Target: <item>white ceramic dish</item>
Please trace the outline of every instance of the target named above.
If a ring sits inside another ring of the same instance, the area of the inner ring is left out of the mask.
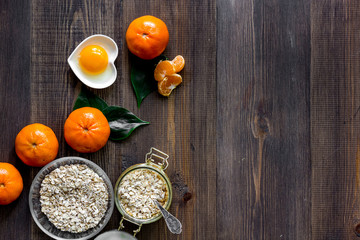
[[[117,45],[114,40],[107,36],[99,34],[88,37],[79,44],[68,58],[68,62],[72,70],[79,79],[86,85],[92,88],[98,89],[102,89],[111,86],[115,82],[117,75],[117,71],[114,62],[117,57],[118,53],[118,49]],[[79,56],[82,49],[89,45],[98,45],[104,48],[108,55],[108,64],[105,71],[99,74],[95,75],[89,74],[84,71],[80,66],[79,61]]]
[[[29,206],[31,214],[35,222],[42,231],[49,236],[54,239],[61,240],[68,240],[73,239],[80,240],[84,240],[95,237],[106,225],[110,219],[114,208],[114,194],[112,185],[110,180],[104,171],[97,165],[93,162],[83,158],[71,156],[72,157],[65,157],[57,159],[49,163],[41,169],[34,179],[31,185],[29,193]],[[57,168],[69,164],[85,164],[99,175],[103,179],[106,184],[108,188],[109,194],[109,199],[108,208],[104,216],[96,227],[88,229],[87,231],[79,233],[73,233],[59,230],[51,223],[41,210],[40,195],[40,190],[41,184],[46,175]]]

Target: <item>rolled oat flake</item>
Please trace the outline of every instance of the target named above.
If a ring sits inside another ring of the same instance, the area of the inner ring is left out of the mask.
[[[41,184],[40,195],[41,210],[47,217],[50,222],[57,228],[62,231],[66,231],[74,233],[78,233],[83,232],[98,225],[100,221],[105,215],[108,206],[109,196],[107,187],[103,179],[96,173],[86,165],[78,164],[72,164],[61,166],[45,176]]]

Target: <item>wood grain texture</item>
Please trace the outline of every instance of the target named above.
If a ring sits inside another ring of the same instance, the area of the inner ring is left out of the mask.
[[[309,20],[310,8],[309,1],[304,0],[290,1],[225,1],[217,0],[217,29],[217,129],[218,133],[217,144],[217,194],[218,198],[217,203],[217,231],[219,239],[310,239],[311,198],[310,125],[309,119],[310,107],[310,44],[310,24]]]
[[[153,146],[168,153],[170,157],[167,173],[173,184],[173,201],[170,211],[183,222],[183,233],[177,236],[169,233],[163,220],[144,226],[137,239],[359,239],[360,233],[360,144],[359,140],[360,110],[360,2],[349,0],[292,0],[257,0],[245,1],[223,0],[146,1],[78,0],[49,1],[43,0],[17,1],[2,0],[0,4],[0,101],[1,119],[0,160],[14,164],[20,171],[24,180],[24,190],[19,199],[7,206],[0,206],[0,239],[48,239],[32,220],[28,206],[28,191],[33,178],[40,169],[26,166],[17,158],[14,149],[15,135],[27,124],[39,122],[51,127],[60,141],[59,156],[82,156],[93,161],[105,170],[114,184],[123,170],[134,164],[143,162],[145,153]],[[82,85],[67,65],[67,57],[84,38],[97,33],[108,35],[118,43],[119,53],[116,62],[118,77],[114,85],[104,90],[92,90],[110,104],[123,106],[151,124],[135,130],[129,138],[121,142],[109,142],[104,148],[94,154],[80,154],[71,149],[64,141],[63,126]],[[134,18],[147,14],[153,15],[166,21],[170,34],[170,42],[164,54],[171,59],[179,54],[185,56],[186,66],[181,73],[184,81],[168,99],[155,92],[149,95],[138,109],[130,80],[130,59],[125,40],[126,29]],[[117,228],[121,217],[116,208],[104,231]],[[136,226],[125,223],[126,231],[131,232]]]
[[[314,1],[311,5],[311,26],[312,30],[311,39],[312,50],[311,57],[311,143],[312,167],[312,225],[313,239],[358,239],[354,231],[355,226],[360,223],[359,199],[359,128],[360,120],[358,115],[360,102],[360,46],[359,39],[360,5],[358,1]]]
[[[9,205],[4,206],[0,206],[0,239],[24,239],[24,232],[29,233],[30,229],[31,216],[28,211],[28,195],[32,177],[27,166],[17,159],[14,148],[14,144],[16,135],[29,120],[30,111],[29,107],[31,103],[30,95],[30,80],[29,76],[30,70],[30,26],[29,22],[30,16],[29,2],[6,0],[0,2],[0,88],[0,126],[1,130],[0,145],[0,162],[8,162],[14,165],[20,172],[22,176],[24,184],[24,190],[18,199]],[[10,230],[19,225],[23,226],[23,232]]]
[[[137,239],[216,239],[216,117],[216,51],[216,28],[215,1],[183,1],[178,3],[170,1],[155,1],[150,4],[142,1],[115,1],[103,0],[98,2],[74,0],[56,1],[32,0],[29,6],[25,5],[23,10],[29,9],[22,22],[28,24],[21,36],[26,38],[27,56],[19,66],[26,66],[27,82],[16,81],[16,76],[12,78],[17,85],[12,91],[0,99],[10,99],[3,107],[9,112],[15,91],[21,91],[24,101],[18,100],[27,117],[16,123],[22,126],[38,121],[52,128],[59,140],[60,145],[58,157],[69,156],[81,156],[93,161],[106,171],[114,185],[123,170],[134,164],[144,162],[144,157],[152,145],[170,154],[170,165],[167,172],[173,184],[174,197],[170,211],[183,222],[183,233],[178,236],[170,234],[163,220],[143,227]],[[118,43],[119,53],[116,64],[119,75],[115,84],[105,90],[92,90],[111,105],[119,105],[128,109],[144,120],[150,121],[151,125],[137,129],[127,140],[120,142],[110,142],[101,150],[92,154],[81,154],[74,151],[65,143],[63,135],[63,125],[72,108],[75,99],[82,85],[72,72],[67,63],[67,58],[75,48],[84,38],[97,33],[108,35]],[[139,109],[136,105],[136,99],[130,81],[130,60],[125,41],[125,34],[127,27],[134,18],[148,14],[156,16],[166,21],[171,36],[169,44],[164,54],[171,58],[179,54],[186,58],[186,68],[181,72],[184,82],[168,99],[154,93],[147,97]],[[48,239],[32,220],[26,207],[20,207],[25,218],[19,222],[29,227],[19,234],[18,239]],[[9,22],[15,12],[15,5],[3,6],[7,14],[2,17],[8,25],[5,31],[11,33],[15,23]],[[121,217],[120,213],[115,209],[113,215],[104,231],[117,228]],[[7,226],[19,217],[12,216],[6,224],[8,235],[0,235],[1,240],[13,235],[16,228]],[[27,178],[28,186],[40,168],[22,167],[28,171]],[[14,63],[13,68],[0,72],[3,77],[18,69]],[[21,203],[27,206],[28,192],[24,191]],[[4,47],[17,37],[16,32],[5,41]],[[11,49],[1,59],[2,64],[11,54]],[[136,227],[126,223],[126,230],[130,232]],[[12,141],[3,140],[8,144],[3,147],[12,149]],[[7,135],[16,136],[17,128],[13,131],[7,131]],[[20,162],[12,151],[12,161]],[[18,116],[21,110],[15,110],[13,114]],[[15,55],[13,61],[17,61],[21,56]],[[5,87],[0,90],[5,93]],[[20,76],[25,73],[19,71]],[[4,228],[0,226],[1,233]]]
[[[31,41],[32,39],[31,49],[31,122],[40,122],[52,128],[59,140],[59,150],[58,157],[69,156],[80,156],[91,160],[103,168],[111,180],[114,185],[120,173],[120,163],[117,159],[117,155],[120,147],[110,142],[101,150],[93,154],[80,154],[73,150],[66,144],[63,134],[63,126],[67,117],[70,113],[75,99],[81,88],[81,83],[72,72],[67,62],[67,58],[79,43],[88,36],[99,33],[114,37],[114,2],[104,0],[96,3],[92,1],[54,1],[50,2],[39,0],[31,2]],[[31,239],[47,239],[46,235],[41,231],[33,221],[31,221]],[[101,91],[94,91],[99,95],[108,101],[107,95],[111,92],[115,90],[113,86],[109,88]],[[118,220],[116,214],[110,221],[109,226],[114,226]],[[33,178],[39,169],[33,167],[32,172]]]
[[[139,234],[139,239],[215,239],[216,220],[215,216],[216,202],[216,107],[216,74],[215,3],[211,1],[188,1],[152,1],[151,4],[143,1],[125,1],[120,7],[124,9],[121,15],[116,15],[116,22],[122,23],[124,29],[123,34],[132,20],[143,15],[149,14],[161,18],[167,25],[170,36],[169,43],[164,53],[170,60],[179,54],[183,55],[186,62],[184,70],[180,73],[183,77],[183,82],[169,98],[162,97],[155,92],[149,95],[138,110],[129,80],[129,71],[123,71],[124,81],[121,96],[127,96],[123,105],[132,110],[143,119],[152,122],[146,129],[141,129],[124,142],[122,164],[126,166],[143,161],[145,154],[152,145],[166,152],[171,156],[169,161],[170,165],[167,173],[173,183],[174,198],[170,210],[179,218],[183,225],[183,233],[178,236],[170,234],[163,221],[144,226]],[[123,69],[128,69],[129,59],[126,43],[123,42],[124,62]],[[124,39],[124,34],[118,39]]]

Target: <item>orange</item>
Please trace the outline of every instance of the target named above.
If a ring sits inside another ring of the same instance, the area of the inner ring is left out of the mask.
[[[23,189],[23,180],[19,172],[12,164],[4,162],[0,162],[0,205],[5,205],[9,204],[17,199],[20,195]]]
[[[99,110],[95,108],[89,107],[84,107],[75,110],[71,113],[65,122],[64,129],[64,136],[66,141],[70,147],[79,152],[84,153],[90,153],[95,152],[99,150],[106,145],[107,142],[110,135],[110,127],[108,122],[106,118],[103,113]]]
[[[138,18],[131,22],[127,30],[126,35],[126,40],[128,48],[132,53],[140,58],[147,60],[152,59],[160,55],[165,49],[168,43],[169,39],[169,33],[166,24],[160,19],[150,15],[146,15]]]
[[[172,90],[176,88],[182,81],[182,77],[180,75],[176,74],[171,74],[173,75],[167,75],[163,81],[159,81],[158,84],[158,91],[161,95],[165,96],[169,96],[171,94]]]
[[[154,71],[154,77],[156,81],[162,81],[166,76],[167,75],[173,74],[175,73],[175,69],[174,65],[171,61],[167,60],[163,60],[165,61],[160,61],[156,67]]]
[[[171,62],[173,63],[175,70],[175,72],[179,72],[183,69],[185,65],[185,61],[183,57],[180,55],[176,56]]]
[[[15,142],[15,149],[16,153],[21,160],[27,165],[36,167],[40,167],[45,165],[55,159],[57,155],[59,146],[58,141],[54,132],[48,127],[42,124],[38,123],[34,123],[29,125],[25,127],[20,131],[16,137]]]
[[[154,71],[154,77],[157,82],[158,80],[158,91],[161,95],[165,96],[169,96],[171,94],[172,90],[176,88],[182,81],[182,77],[178,74],[175,74],[180,71],[184,68],[185,64],[185,62],[184,58],[180,55],[178,55],[171,61],[167,60],[163,61],[160,61],[157,65]]]

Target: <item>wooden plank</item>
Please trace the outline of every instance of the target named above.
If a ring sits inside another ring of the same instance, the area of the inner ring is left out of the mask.
[[[122,30],[119,34],[119,41],[123,41],[123,49],[124,57],[122,61],[123,77],[121,96],[126,96],[123,104],[145,120],[150,121],[151,125],[133,135],[123,143],[122,156],[122,164],[127,166],[131,163],[143,162],[144,155],[152,145],[170,154],[170,165],[167,172],[173,184],[174,197],[170,211],[174,213],[183,224],[183,233],[178,236],[169,233],[164,222],[160,221],[143,227],[138,236],[139,239],[216,239],[216,233],[216,194],[216,122],[216,78],[215,69],[216,64],[215,13],[215,3],[211,1],[153,1],[149,4],[142,1],[125,1],[116,6],[116,12],[123,12],[116,15],[116,22]],[[129,80],[129,62],[124,37],[128,25],[136,18],[148,14],[158,17],[166,23],[170,34],[170,38],[168,46],[164,53],[170,59],[179,54],[184,56],[186,63],[185,68],[181,73],[184,82],[167,99],[154,92],[146,98],[138,110]]]
[[[309,18],[310,8],[308,0],[285,1],[278,0],[266,1],[259,0],[251,1],[231,1],[217,0],[217,119],[218,138],[217,143],[217,231],[219,239],[310,239],[311,198],[310,127],[309,117],[310,111],[310,66],[310,22]]]
[[[48,239],[31,219],[27,198],[32,179],[40,169],[27,167],[16,157],[13,147],[15,136],[22,127],[33,122],[40,122],[49,126],[54,130],[60,142],[59,157],[73,155],[85,157],[100,165],[115,183],[122,170],[133,164],[143,162],[145,153],[154,146],[170,154],[170,166],[167,172],[173,182],[174,192],[173,204],[170,210],[183,222],[184,232],[179,236],[171,235],[162,221],[143,227],[138,239],[357,239],[355,231],[360,231],[359,192],[360,151],[359,144],[359,57],[358,28],[360,3],[356,1],[312,1],[310,10],[310,0],[287,1],[283,0],[223,1],[172,1],[152,2],[103,0],[95,4],[91,1],[55,1],[35,0],[24,2],[0,1],[0,49],[0,78],[1,126],[4,130],[0,143],[1,161],[13,163],[20,171],[24,179],[24,192],[13,204],[0,207],[0,239]],[[94,154],[79,154],[66,145],[63,136],[63,125],[81,85],[66,63],[67,58],[76,45],[86,37],[97,32],[112,36],[119,46],[117,65],[119,76],[116,83],[108,89],[94,91],[110,104],[124,106],[152,124],[136,130],[129,139],[120,143],[109,142],[105,148]],[[138,110],[129,78],[129,58],[124,38],[126,29],[131,20],[147,13],[163,18],[170,30],[170,42],[165,54],[171,58],[180,53],[188,61],[183,72],[184,82],[168,100],[155,93],[151,94]],[[115,210],[106,230],[117,228],[121,215]]]
[[[356,1],[313,1],[311,5],[311,26],[312,30],[311,39],[312,52],[311,57],[311,130],[312,182],[312,229],[313,239],[357,239],[354,229],[359,231],[360,215],[359,206],[360,202],[359,193],[359,166],[360,161],[359,154],[359,134],[360,74],[360,46],[359,39],[360,3]]]
[[[5,206],[0,206],[0,239],[25,239],[30,229],[30,225],[24,223],[29,223],[31,219],[28,209],[28,193],[32,178],[28,169],[16,156],[14,149],[15,138],[18,132],[26,125],[29,120],[29,105],[31,104],[29,95],[30,87],[30,80],[29,76],[30,68],[30,28],[29,21],[30,17],[29,2],[16,1],[0,1],[0,66],[0,113],[1,111],[0,125],[2,133],[0,139],[0,161],[12,163],[20,172],[22,176],[24,184],[23,192],[17,200],[10,204]],[[15,226],[22,226],[22,231],[8,231]]]
[[[96,2],[92,1],[54,1],[50,2],[43,0],[33,0],[31,6],[31,37],[32,41],[31,52],[31,122],[40,122],[52,128],[59,140],[59,150],[58,157],[71,156],[80,156],[91,160],[104,169],[114,185],[121,171],[120,163],[117,156],[120,150],[120,146],[110,142],[101,150],[93,154],[79,154],[66,144],[63,134],[63,126],[67,117],[72,110],[73,103],[82,86],[80,82],[73,73],[67,63],[67,58],[79,43],[87,37],[93,34],[104,34],[114,38],[114,2],[105,0]],[[31,219],[31,239],[47,239],[46,235],[39,229],[35,223]],[[111,93],[116,91],[116,87],[111,87],[105,90],[93,91],[111,103],[114,98]],[[109,230],[113,226],[117,225],[119,220],[119,216],[115,215],[111,219],[107,228]],[[32,176],[34,177],[40,168],[32,168]]]
[[[42,0],[34,0],[32,4],[32,32],[31,99],[33,103],[31,109],[31,120],[41,122],[53,128],[60,141],[59,157],[73,155],[89,158],[106,170],[114,185],[122,170],[133,164],[143,162],[145,153],[153,146],[165,151],[171,156],[169,168],[167,172],[174,184],[174,197],[171,211],[183,222],[184,232],[181,236],[170,235],[163,220],[148,226],[144,226],[137,238],[142,239],[210,239],[215,237],[216,174],[215,116],[216,112],[215,49],[215,4],[210,1],[199,3],[192,1],[178,3],[157,1],[148,6],[145,12],[144,3],[140,1],[123,2],[103,1],[96,5],[89,1],[67,1],[46,3]],[[77,44],[86,37],[95,33],[102,33],[113,37],[119,47],[117,66],[119,75],[116,83],[108,89],[95,91],[110,104],[126,107],[142,119],[150,121],[151,125],[136,130],[129,139],[120,143],[109,142],[105,148],[94,154],[78,154],[65,144],[62,131],[66,117],[71,111],[72,105],[81,85],[67,65],[66,59]],[[169,99],[160,97],[156,92],[147,97],[139,110],[136,106],[136,101],[129,78],[130,65],[128,53],[124,39],[127,26],[134,18],[146,14],[151,14],[161,18],[167,23],[171,35],[170,42],[165,54],[171,57],[181,53],[188,62],[183,72],[184,82]],[[121,215],[115,210],[106,230],[117,228]],[[33,222],[31,235],[33,239],[45,239],[44,235]],[[39,169],[34,169],[32,175],[36,174]],[[208,28],[201,28],[205,24]],[[129,226],[126,230],[131,231]]]

